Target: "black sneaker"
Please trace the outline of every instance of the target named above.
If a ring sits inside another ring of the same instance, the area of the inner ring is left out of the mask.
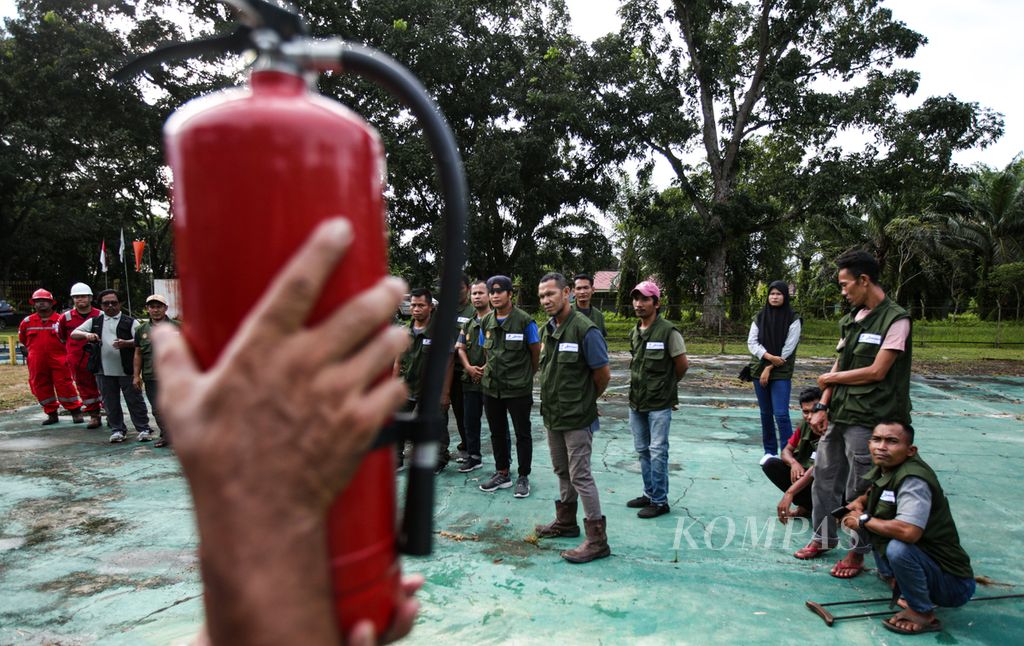
[[[448,454],[443,456],[439,456],[438,461],[434,469],[434,474],[437,475],[444,471],[447,466],[449,462],[449,458]]]
[[[478,469],[482,469],[483,465],[481,459],[470,456],[464,461],[458,469],[458,473],[468,473]]]
[[[641,509],[637,514],[638,517],[646,519],[653,518],[669,513],[670,509],[669,505],[667,503],[663,504],[652,504]]]
[[[466,451],[462,449],[458,449],[455,454],[454,461],[458,463],[463,463],[470,459],[469,455]]]
[[[643,495],[627,502],[626,505],[629,508],[643,508],[647,507],[651,505],[650,499]]]
[[[511,488],[513,484],[510,477],[507,473],[496,472],[488,481],[483,484],[479,485],[479,489],[486,492],[493,492],[499,489],[504,489]]]
[[[530,496],[530,488],[529,481],[527,476],[519,476],[516,481],[514,491],[514,497],[519,498],[524,498]]]

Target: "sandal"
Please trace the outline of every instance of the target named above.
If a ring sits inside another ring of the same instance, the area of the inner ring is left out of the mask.
[[[817,558],[832,548],[827,548],[813,540],[802,548],[796,551],[793,555],[796,558],[804,560],[808,560]]]
[[[942,622],[937,617],[926,624],[918,623],[904,616],[896,615],[882,621],[882,625],[887,629],[898,634],[909,635],[913,635],[930,632],[940,632],[943,628]],[[893,623],[894,618],[896,621],[909,623],[917,627],[914,629],[909,629],[901,627]]]
[[[849,563],[844,560],[839,560],[833,567],[830,572],[830,575],[836,578],[845,579],[852,579],[859,575],[865,568],[864,563],[854,564]],[[850,571],[850,574],[836,574],[840,570]]]

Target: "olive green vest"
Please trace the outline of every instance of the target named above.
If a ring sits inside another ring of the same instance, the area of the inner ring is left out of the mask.
[[[528,314],[519,308],[513,308],[507,317],[499,324],[496,311],[489,313],[480,324],[484,334],[484,349],[486,353],[486,364],[481,383],[484,394],[496,398],[511,398],[532,395],[533,379],[532,355],[526,337],[526,328],[532,320]]]
[[[592,306],[589,311],[589,313],[581,311],[574,302],[572,309],[583,314],[596,325],[604,337],[607,337],[607,333],[605,325],[605,321],[603,313],[597,308]]]
[[[794,459],[806,469],[809,469],[814,464],[816,456],[816,450],[821,436],[814,433],[809,423],[803,421],[798,429],[800,439],[793,453]]]
[[[485,351],[479,340],[482,320],[477,320],[475,314],[462,328],[465,341],[465,351],[470,365],[475,366],[480,366],[485,364],[486,360]],[[480,383],[474,383],[467,372],[462,371],[461,375],[462,387],[464,391],[479,392],[482,388]]]
[[[931,508],[926,527],[916,545],[935,561],[943,571],[960,578],[970,578],[974,576],[969,557],[960,545],[958,533],[946,498],[933,470],[917,455],[908,459],[894,470],[886,473],[876,466],[866,474],[865,479],[871,482],[866,509],[871,516],[884,520],[896,519],[897,512],[896,498],[902,481],[909,476],[917,477],[927,482],[932,494]],[[872,544],[878,553],[884,555],[890,538],[870,532]],[[881,500],[884,492],[892,501]]]
[[[555,431],[571,431],[589,427],[597,418],[597,395],[591,369],[586,362],[583,351],[583,339],[589,329],[596,328],[595,324],[582,314],[571,311],[566,321],[551,333],[549,325],[545,325],[542,336],[540,365],[541,397],[541,412],[546,428]]]
[[[912,338],[908,333],[905,350],[900,353],[883,380],[875,383],[858,385],[835,385],[829,404],[831,420],[837,423],[873,428],[880,421],[896,421],[906,424],[911,422],[911,403],[909,393],[912,352]],[[910,318],[905,310],[886,297],[866,318],[859,322],[854,321],[857,310],[845,316],[840,322],[842,342],[838,352],[838,370],[843,371],[861,368],[872,365],[890,327],[897,320]]]
[[[639,322],[631,329],[629,335],[632,358],[630,365],[630,380],[629,403],[631,408],[639,412],[644,412],[668,409],[678,404],[678,380],[675,374],[675,363],[669,352],[669,337],[676,329],[670,322],[658,316],[649,328],[641,330]]]
[[[476,311],[472,303],[468,303],[457,313],[456,322],[456,329],[460,331],[464,330],[466,325],[475,318]],[[463,370],[461,362],[456,359],[453,363],[453,368],[455,373],[455,378],[459,379]]]
[[[409,392],[409,399],[417,400],[420,393],[428,356],[432,341],[433,325],[433,319],[431,319],[423,333],[419,334],[414,333],[414,321],[410,321],[408,328],[412,342],[400,360],[400,375],[406,382]]]
[[[155,379],[154,362],[153,362],[151,337],[152,331],[152,321],[148,320],[141,323],[135,334],[135,343],[142,356],[141,377],[147,381]],[[164,322],[180,328],[180,322],[169,317],[165,317]]]

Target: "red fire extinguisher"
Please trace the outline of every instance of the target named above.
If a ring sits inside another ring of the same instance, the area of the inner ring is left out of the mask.
[[[354,244],[329,281],[307,324],[313,325],[387,272],[384,206],[385,161],[378,134],[355,113],[311,88],[315,73],[328,70],[354,72],[384,85],[418,117],[433,150],[446,200],[446,245],[436,334],[450,343],[454,339],[458,285],[465,256],[465,181],[458,149],[447,123],[421,85],[406,69],[378,51],[339,40],[311,40],[303,20],[289,7],[264,0],[224,0],[238,12],[241,25],[229,35],[162,48],[135,60],[117,74],[124,81],[152,65],[187,56],[253,50],[259,53],[247,87],[221,91],[189,102],[170,117],[165,127],[166,156],[173,175],[172,199],[176,252],[185,333],[200,364],[209,368],[280,268],[323,219],[343,214],[354,229]],[[428,359],[418,418],[400,419],[385,430],[351,482],[334,503],[329,515],[329,545],[337,615],[344,635],[359,621],[370,618],[382,635],[393,619],[400,580],[397,553],[428,555],[432,543],[433,472],[440,418],[440,397],[448,353],[432,353]],[[396,531],[394,442],[411,438],[417,448],[408,476],[404,518]]]

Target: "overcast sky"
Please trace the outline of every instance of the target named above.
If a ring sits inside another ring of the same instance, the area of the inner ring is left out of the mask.
[[[897,18],[930,40],[906,66],[921,73],[919,92],[902,107],[913,107],[929,96],[952,93],[962,100],[976,102],[1004,114],[1005,133],[999,142],[985,150],[974,150],[960,153],[955,160],[966,165],[979,161],[995,167],[1005,166],[1014,156],[1024,151],[1024,82],[1024,38],[1020,38],[1020,29],[1024,22],[1024,2],[1014,0],[884,0]],[[581,37],[592,40],[618,28],[619,22],[616,12],[619,0],[566,0],[573,18],[574,28]],[[0,16],[9,16],[15,13],[15,0],[0,0]]]

